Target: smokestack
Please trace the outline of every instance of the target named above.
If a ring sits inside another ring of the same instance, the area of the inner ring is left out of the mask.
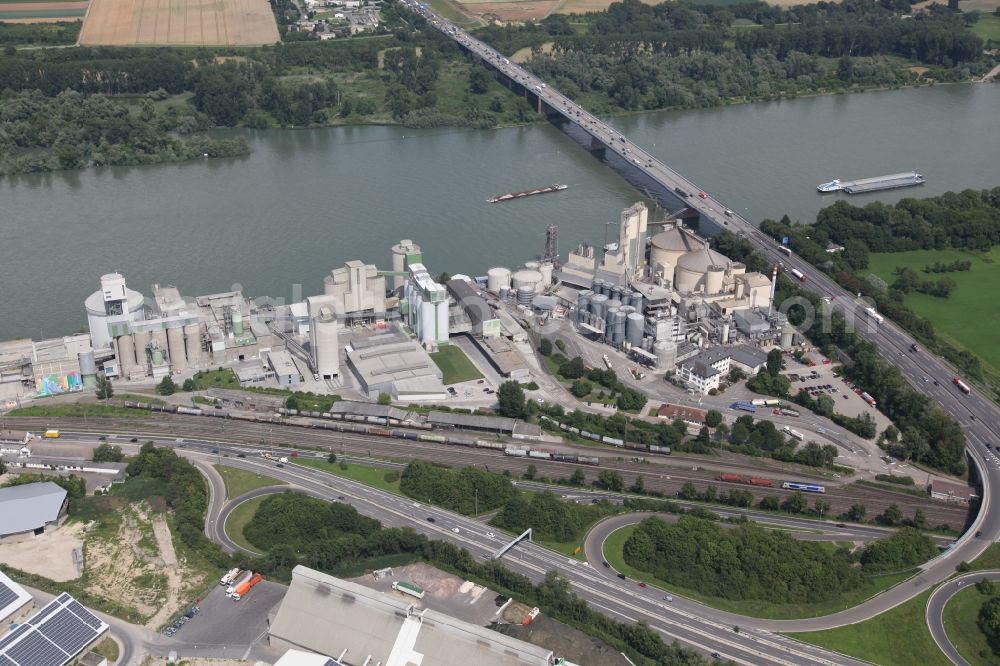
[[[773,307],[776,289],[777,280],[778,272],[778,264],[773,265],[771,292],[770,294],[768,316],[770,317],[773,312]]]

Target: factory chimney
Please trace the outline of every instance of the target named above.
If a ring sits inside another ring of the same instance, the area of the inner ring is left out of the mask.
[[[778,271],[778,264],[773,264],[771,292],[770,294],[769,303],[768,316],[770,317],[773,312],[773,307],[776,290],[777,279]]]

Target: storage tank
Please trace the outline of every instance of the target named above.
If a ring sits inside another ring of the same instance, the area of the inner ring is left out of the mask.
[[[591,312],[597,317],[603,320],[603,319],[609,298],[603,294],[595,294],[590,300]]]
[[[339,374],[339,347],[338,340],[339,328],[334,303],[321,297],[312,297],[307,299],[307,306],[310,319],[310,341],[315,373],[326,379],[333,378]]]
[[[406,280],[405,275],[408,265],[412,263],[421,263],[421,248],[411,240],[405,239],[392,247],[392,269],[394,273],[392,281],[392,288],[394,292],[398,292],[403,286]]]
[[[602,294],[606,294],[606,286],[604,280],[599,279],[592,281],[592,288],[595,293]]]
[[[533,290],[542,280],[542,276],[540,272],[536,270],[523,269],[516,272],[512,275],[512,287],[518,290],[524,287],[531,287]]]
[[[586,296],[581,295],[578,299],[577,304],[577,320],[582,321],[580,318],[581,316],[589,313],[590,305],[590,298]]]
[[[706,275],[705,294],[719,294],[722,290],[723,281],[725,274],[725,267],[718,265],[713,265],[708,268]]]
[[[610,288],[609,297],[616,300],[621,301],[624,291],[621,287],[616,285]]]
[[[643,312],[643,295],[638,292],[633,292],[631,295],[631,305],[639,312]]]
[[[134,351],[134,360],[140,364],[145,365],[146,352],[145,350],[152,340],[152,334],[148,331],[136,331],[133,335]]]
[[[131,335],[123,335],[116,339],[116,355],[119,365],[120,376],[127,379],[135,370],[137,365],[136,361],[134,341]]]
[[[740,262],[734,262],[730,267],[731,275],[741,275],[746,273],[746,265]]]
[[[78,353],[78,360],[84,387],[88,388],[92,388],[96,387],[97,373],[97,367],[93,351]]]
[[[633,346],[638,347],[642,346],[645,321],[642,315],[633,312],[627,315],[626,324],[626,338]]]
[[[525,269],[537,271],[540,269],[540,262],[536,261],[529,261],[524,264]]]
[[[542,262],[539,268],[539,270],[542,276],[542,285],[546,290],[552,283],[554,267],[551,262]]]
[[[241,312],[237,310],[233,310],[231,315],[232,331],[234,337],[239,338],[244,335],[243,317]]]
[[[613,325],[614,325],[614,333],[613,337],[615,344],[621,344],[624,342],[626,335],[626,327],[627,315],[619,310],[619,311],[615,313]]]
[[[151,364],[154,368],[165,365],[164,349],[155,341],[149,346],[149,357]]]
[[[202,361],[202,352],[200,330],[200,324],[188,324],[183,330],[185,339],[186,355],[189,367],[197,368],[201,367]]]
[[[615,318],[619,311],[619,307],[608,307],[605,311],[605,317],[604,315],[605,324],[609,330],[613,329]]]
[[[165,330],[159,329],[161,330],[156,330],[151,333],[152,342],[156,343],[160,350],[165,354],[167,349],[167,334]],[[138,344],[136,349],[139,349]]]
[[[651,352],[653,348],[654,339],[648,336],[643,338],[643,342],[642,347],[646,352]]]
[[[623,312],[627,315],[629,315],[635,312],[635,309],[629,305],[625,304],[623,304],[620,309]]]
[[[488,290],[494,293],[500,293],[502,290],[509,289],[511,285],[511,271],[504,267],[494,267],[489,269],[487,273],[488,279]]]
[[[620,300],[609,297],[609,299],[606,304],[606,309],[617,308],[621,308],[622,304]]]
[[[168,353],[172,371],[179,374],[187,369],[187,365],[184,341],[183,329],[179,327],[167,329]]]
[[[677,344],[671,341],[663,340],[659,340],[654,343],[653,348],[653,352],[657,359],[656,368],[661,371],[674,371],[676,363]]]
[[[517,289],[517,300],[518,304],[528,306],[530,307],[532,301],[535,295],[535,286],[523,286]]]
[[[781,335],[780,344],[783,349],[788,349],[793,346],[795,329],[790,323],[786,323],[781,330]]]

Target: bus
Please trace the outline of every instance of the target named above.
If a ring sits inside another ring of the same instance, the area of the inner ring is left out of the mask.
[[[47,429],[44,433],[44,438],[49,439],[54,439],[60,437],[60,431],[57,429]]]
[[[884,323],[884,317],[877,313],[877,311],[873,308],[869,307],[865,309],[865,314],[870,318],[880,324]]]
[[[782,245],[778,247],[778,251],[789,257],[793,254],[789,247],[785,246],[786,245]]]
[[[804,435],[801,433],[793,429],[788,426],[783,427],[783,432],[787,434],[793,438],[799,441],[804,441]]]

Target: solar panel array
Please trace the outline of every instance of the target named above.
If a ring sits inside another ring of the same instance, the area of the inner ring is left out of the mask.
[[[64,593],[43,608],[31,618],[0,641],[0,666],[63,666],[73,659],[84,647],[92,642],[109,627],[68,594]]]
[[[19,597],[19,594],[4,583],[0,581],[0,609],[2,609],[14,601]]]

